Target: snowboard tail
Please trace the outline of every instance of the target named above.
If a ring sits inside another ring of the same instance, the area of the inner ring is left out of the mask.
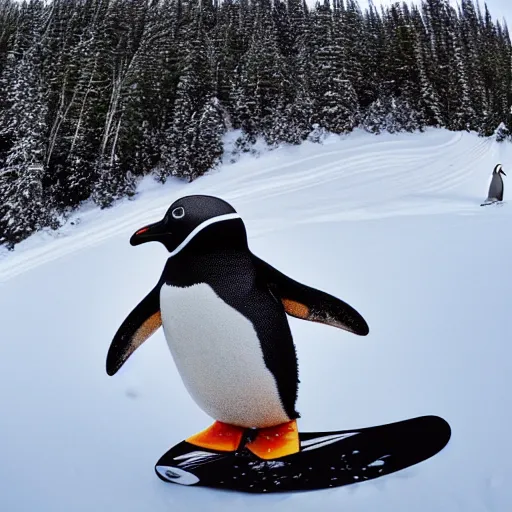
[[[231,490],[253,493],[260,493],[314,490],[337,487],[370,480],[396,472],[424,461],[440,452],[447,444],[451,436],[451,428],[445,420],[436,416],[423,416],[393,423],[359,429],[309,433],[300,433],[300,452],[276,459],[263,460],[244,447],[235,452],[221,452],[200,448],[184,441],[174,446],[163,455],[155,465],[156,474],[164,481],[178,484]]]

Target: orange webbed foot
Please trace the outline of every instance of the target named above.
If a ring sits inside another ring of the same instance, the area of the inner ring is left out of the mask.
[[[215,421],[211,426],[200,432],[186,439],[187,442],[200,447],[220,451],[233,451],[237,450],[242,440],[245,429],[244,428],[217,421]]]
[[[279,458],[299,452],[300,446],[299,435],[296,420],[295,420],[275,426],[259,429],[255,439],[245,446],[253,453],[259,457],[266,460]]]

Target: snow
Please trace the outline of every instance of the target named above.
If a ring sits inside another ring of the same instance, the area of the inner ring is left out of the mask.
[[[346,137],[328,137],[323,145],[309,143],[242,158],[190,184],[172,180],[162,186],[145,179],[137,196],[103,212],[88,205],[57,235],[48,233],[35,235],[0,260],[0,430],[2,462],[0,469],[0,510],[4,512],[133,512],[272,510],[378,512],[506,512],[512,508],[512,446],[510,442],[512,371],[512,351],[507,334],[512,330],[512,273],[508,270],[512,223],[505,177],[505,203],[483,207],[494,164],[510,162],[512,146],[466,133],[430,130],[423,134],[373,135],[358,131]],[[107,377],[104,360],[113,335],[127,314],[155,284],[167,255],[160,243],[130,247],[129,236],[147,222],[158,220],[178,196],[199,193],[217,195],[231,202],[246,222],[252,251],[291,277],[340,297],[361,312],[370,325],[370,333],[365,339],[331,327],[290,318],[300,364],[299,427],[304,432],[369,426],[426,414],[442,415],[452,426],[453,436],[448,446],[432,459],[394,475],[337,489],[305,493],[255,496],[165,484],[153,472],[154,463],[171,446],[212,423],[191,399],[178,375],[161,330],[137,350],[116,376]]]

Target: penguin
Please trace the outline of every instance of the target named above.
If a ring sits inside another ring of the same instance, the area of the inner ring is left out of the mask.
[[[484,203],[480,206],[491,204],[499,201],[503,201],[504,185],[503,180],[500,174],[506,175],[502,168],[502,164],[497,164],[493,170],[491,182],[489,187],[488,196]]]
[[[244,446],[262,459],[273,459],[299,452],[300,445],[296,420],[301,416],[296,409],[299,382],[297,354],[287,316],[333,326],[361,336],[369,335],[368,323],[352,306],[333,296],[295,281],[255,255],[249,248],[246,228],[242,218],[230,204],[217,197],[205,195],[191,195],[180,198],[170,205],[162,220],[139,229],[129,238],[132,246],[158,241],[168,250],[168,257],[161,276],[156,285],[127,316],[118,329],[111,343],[106,360],[106,371],[109,376],[115,375],[134,351],[161,327],[169,349],[184,386],[197,405],[215,421],[210,427],[185,439],[190,443],[199,447],[222,451],[235,451]]]

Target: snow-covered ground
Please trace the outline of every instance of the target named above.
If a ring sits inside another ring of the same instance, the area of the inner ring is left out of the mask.
[[[63,228],[59,236],[35,235],[11,253],[3,252],[0,262],[0,511],[5,512],[87,512],[250,511],[509,512],[512,508],[511,390],[512,386],[512,273],[510,269],[512,213],[508,200],[512,177],[505,178],[505,203],[482,208],[494,164],[501,163],[509,174],[512,146],[466,134],[431,129],[427,133],[372,136],[358,132],[342,138],[332,137],[323,145],[306,144],[240,160],[188,185],[172,180],[162,187],[144,179],[139,197],[102,212],[92,208],[79,212],[80,224]],[[158,480],[153,465],[170,446],[212,423],[187,395],[160,330],[136,352],[115,377],[106,376],[105,359],[112,337],[125,316],[155,284],[167,256],[160,243],[131,247],[128,241],[132,233],[148,221],[158,220],[178,196],[199,193],[217,195],[231,202],[246,222],[251,250],[291,277],[344,299],[364,315],[371,331],[364,339],[330,327],[290,318],[300,363],[299,428],[303,431],[363,427],[425,414],[437,414],[451,422],[453,439],[441,453],[416,467],[383,478],[343,488],[296,494],[248,495],[171,485]]]

